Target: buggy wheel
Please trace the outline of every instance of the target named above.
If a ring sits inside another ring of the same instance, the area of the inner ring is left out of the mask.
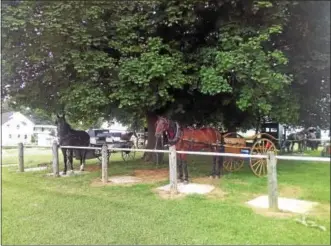
[[[277,149],[274,143],[268,139],[264,138],[257,140],[253,145],[251,149],[251,154],[254,155],[265,155],[270,151],[277,151]],[[263,158],[263,159],[251,157],[250,162],[250,167],[253,172],[256,176],[261,177],[267,175],[267,160]]]
[[[94,152],[95,157],[101,162],[102,162],[102,158],[101,151],[100,149],[95,149]],[[91,147],[97,147],[99,146],[91,145]]]
[[[100,162],[101,164],[102,160],[102,156],[101,151],[99,152],[95,152],[96,157]],[[111,152],[112,151],[108,150],[108,163],[110,158],[111,155]],[[97,149],[96,151],[98,151]]]
[[[238,158],[228,157],[224,159],[223,166],[226,171],[232,172],[240,170],[244,165],[244,160],[242,158]]]
[[[135,147],[135,146],[133,143],[131,147],[132,150],[124,151],[121,152],[122,158],[124,161],[133,160],[135,157],[136,152],[134,151]]]

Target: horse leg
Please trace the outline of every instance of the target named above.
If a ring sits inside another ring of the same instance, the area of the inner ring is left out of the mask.
[[[186,185],[189,181],[188,180],[188,171],[187,162],[186,155],[183,160],[184,177],[184,182]]]
[[[66,149],[62,149],[62,152],[64,160],[64,167],[63,174],[66,175],[67,169],[67,150]]]
[[[84,171],[83,168],[84,170],[83,163],[83,155],[81,151],[80,151],[79,155],[80,159],[79,157],[80,161],[80,171]]]
[[[218,169],[216,175],[217,173],[218,178],[222,177],[220,176],[223,175],[224,171],[223,167],[224,157],[225,156],[216,156],[217,166]],[[224,153],[224,146],[222,146],[219,150],[219,152]]]
[[[216,168],[215,157],[213,156],[212,166],[212,170],[210,176],[210,178],[214,178],[216,172]]]
[[[220,178],[222,175],[223,177],[223,156],[220,156],[216,157],[217,165],[218,163],[217,167],[218,167],[217,173],[217,177]]]
[[[73,151],[71,148],[69,151],[69,156],[68,156],[71,172],[72,174],[73,172]]]
[[[84,171],[85,163],[86,156],[87,152],[87,150],[83,150],[81,154],[80,163],[80,171]]]
[[[178,176],[179,182],[183,182],[183,159],[181,154],[179,154],[178,169],[179,176],[178,174]]]

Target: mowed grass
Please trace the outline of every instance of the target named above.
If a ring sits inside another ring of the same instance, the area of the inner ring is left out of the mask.
[[[304,226],[294,221],[299,215],[291,217],[271,217],[254,211],[244,203],[258,195],[267,194],[267,178],[256,178],[246,164],[244,169],[232,174],[227,174],[216,184],[225,195],[221,197],[211,197],[199,195],[193,195],[173,200],[160,198],[153,189],[168,182],[163,181],[151,184],[138,184],[130,186],[91,186],[91,182],[102,176],[100,170],[83,175],[64,178],[46,177],[46,173],[51,171],[16,173],[17,167],[2,167],[2,244],[89,244],[213,244],[330,244],[330,205],[330,164],[293,161],[278,161],[278,179],[280,196],[316,201],[321,204],[307,217],[317,223],[326,227],[326,231]],[[167,167],[167,161],[158,167],[140,161],[139,154],[135,161],[123,162],[118,152],[111,157],[109,175],[130,175],[137,169],[155,169]],[[211,158],[191,156],[189,162],[189,171],[191,178],[208,177],[211,167]],[[42,150],[46,154],[26,153],[25,159],[29,166],[51,162],[51,150]],[[10,164],[17,162],[17,156],[3,153],[2,164]],[[89,160],[88,165],[98,166],[98,160]],[[75,161],[75,169],[78,169],[78,161]]]

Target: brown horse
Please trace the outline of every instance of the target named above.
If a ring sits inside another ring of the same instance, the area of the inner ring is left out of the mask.
[[[163,117],[158,117],[156,124],[156,130],[155,135],[158,139],[164,132],[168,139],[168,143],[175,146],[177,151],[201,151],[202,149],[215,152],[219,149],[216,144],[218,144],[221,140],[221,133],[217,130],[211,127],[207,127],[199,129],[187,128],[181,128],[178,123],[167,119]],[[182,183],[183,179],[183,168],[184,170],[184,183],[188,183],[187,155],[188,154],[178,154],[179,160],[178,168],[179,170],[179,179]],[[214,177],[216,176],[220,177],[221,167],[223,161],[215,156],[213,156],[213,167],[211,176]]]

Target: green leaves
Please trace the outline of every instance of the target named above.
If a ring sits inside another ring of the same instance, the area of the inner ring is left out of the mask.
[[[220,115],[213,118],[231,124],[241,124],[234,119],[251,120],[259,115],[269,116],[286,121],[285,114],[280,111],[285,109],[295,115],[298,101],[294,97],[292,105],[283,95],[293,95],[291,86],[294,78],[289,75],[294,70],[296,77],[303,68],[308,69],[311,65],[303,57],[291,71],[286,69],[292,65],[284,49],[291,38],[281,39],[288,30],[286,24],[291,13],[288,8],[290,2],[252,1],[191,1],[160,0],[149,2],[134,1],[128,2],[102,1],[97,4],[82,1],[78,2],[38,2],[24,1],[15,6],[5,6],[3,22],[3,73],[4,95],[9,96],[19,104],[52,110],[64,107],[72,114],[72,119],[89,118],[97,118],[110,115],[110,112],[129,112],[138,118],[148,112],[164,112],[182,108],[181,112],[192,112],[192,119],[206,119],[205,114],[213,112]],[[320,71],[324,71],[329,59],[321,52],[312,52],[311,58],[317,61]],[[197,107],[195,101],[200,95],[202,98]],[[300,33],[304,33],[304,25],[299,25]],[[326,42],[319,40],[318,46]],[[289,116],[290,121],[296,117]]]
[[[130,58],[122,59],[120,63],[119,82],[117,85],[117,91],[111,95],[111,98],[120,101],[120,107],[144,107],[145,109],[163,107],[167,102],[174,100],[172,96],[167,90],[171,88],[182,88],[187,81],[183,73],[185,72],[186,68],[181,58],[181,54],[174,50],[169,51],[170,49],[168,46],[163,44],[160,38],[149,38],[144,53],[138,58]]]
[[[200,91],[205,94],[214,95],[219,93],[232,92],[232,88],[230,86],[228,82],[223,76],[222,74],[217,73],[217,72],[214,68],[210,67],[202,67],[200,71],[200,78],[201,80]]]
[[[204,49],[202,55],[203,59],[202,66],[199,73],[200,79],[200,91],[203,93],[213,95],[217,94],[232,93],[238,108],[242,111],[248,111],[255,112],[260,115],[268,115],[272,114],[275,120],[285,120],[283,113],[281,118],[271,112],[279,108],[284,108],[280,100],[275,100],[279,95],[284,94],[290,89],[288,86],[292,81],[292,77],[282,71],[282,67],[289,63],[283,52],[277,49],[270,48],[266,48],[265,43],[269,42],[272,36],[281,33],[282,29],[281,25],[272,24],[268,27],[262,28],[252,27],[242,27],[234,25],[222,27],[220,30],[220,40],[219,47],[215,50],[213,54]],[[264,7],[273,7],[265,3],[259,3]]]

